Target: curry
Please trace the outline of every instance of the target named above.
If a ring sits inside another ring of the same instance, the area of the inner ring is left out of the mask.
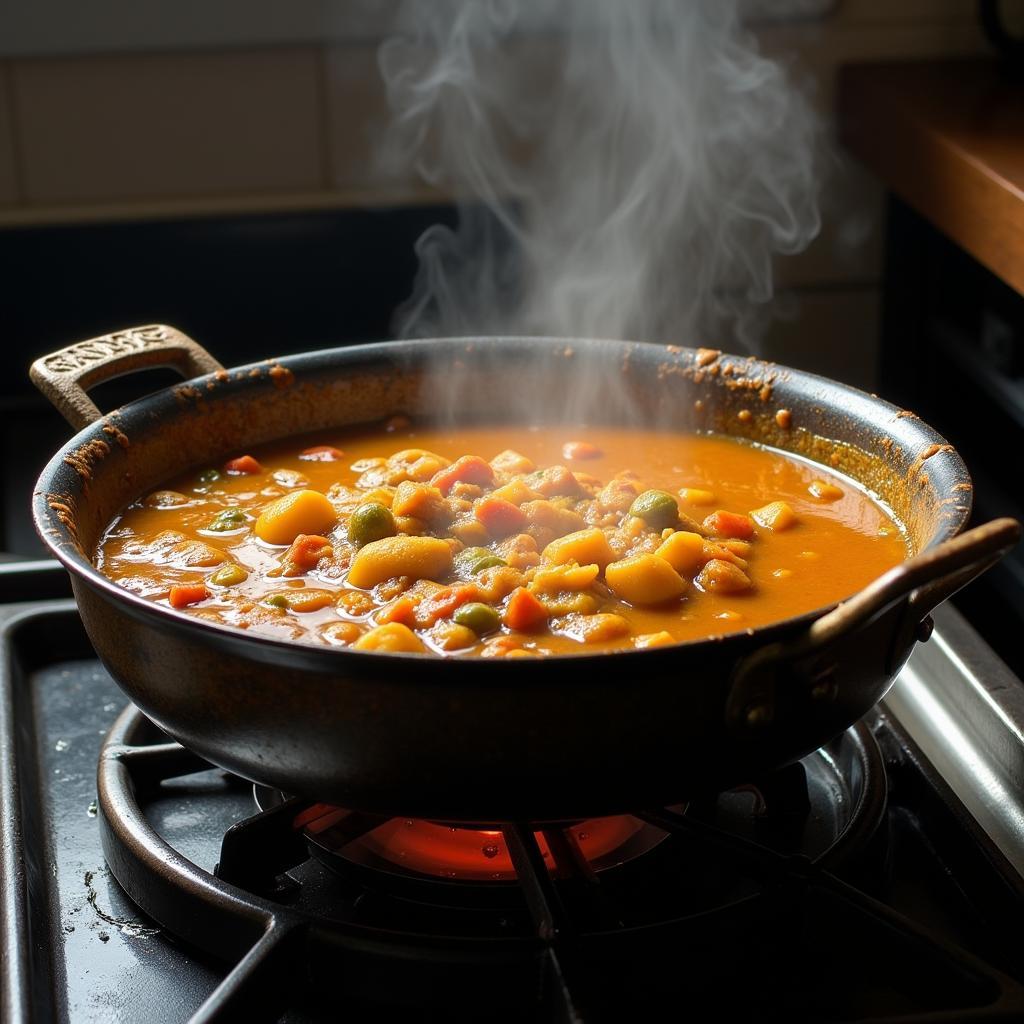
[[[848,597],[909,555],[905,533],[881,504],[849,480],[782,452],[723,437],[601,427],[433,429],[396,419],[375,428],[273,444],[177,479],[129,507],[105,532],[95,554],[96,567],[126,589],[200,618],[283,639],[375,651],[421,652],[447,656],[521,657],[660,646],[747,630],[822,608]]]

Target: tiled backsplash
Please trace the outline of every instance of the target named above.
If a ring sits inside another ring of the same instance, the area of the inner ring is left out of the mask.
[[[31,56],[0,46],[0,69],[0,227],[329,208],[377,207],[437,201],[445,196],[413,179],[386,175],[374,157],[389,112],[376,64],[377,38],[362,32],[346,38],[328,32],[320,41],[273,46]],[[829,372],[821,339],[845,338],[843,377],[869,385],[871,381],[878,310],[882,200],[881,190],[854,165],[836,159],[823,196],[823,234],[805,254],[778,261],[777,285],[795,297],[796,316],[776,323],[766,345],[771,357]],[[791,64],[811,83],[822,110],[831,111],[835,68],[848,61],[980,54],[988,51],[976,24],[974,0],[842,0],[824,20],[757,27],[763,49]]]

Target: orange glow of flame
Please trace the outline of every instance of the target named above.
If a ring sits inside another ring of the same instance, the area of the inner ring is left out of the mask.
[[[404,869],[440,878],[485,881],[515,879],[516,873],[502,833],[498,831],[456,827],[417,819],[392,819],[356,841],[367,851]],[[644,827],[642,822],[628,815],[587,820],[573,827],[573,833],[583,855],[592,862],[611,854]],[[555,871],[555,863],[543,834],[539,831],[534,834],[549,870]]]

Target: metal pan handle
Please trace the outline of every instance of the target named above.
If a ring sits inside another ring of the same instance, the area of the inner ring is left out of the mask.
[[[175,368],[187,379],[211,373],[224,371],[224,367],[196,342],[173,327],[158,324],[131,328],[77,343],[36,360],[29,370],[34,384],[76,430],[81,430],[104,415],[86,394],[88,389],[104,381],[142,369],[169,366]]]
[[[783,667],[812,666],[825,659],[829,648],[848,635],[862,629],[902,600],[907,599],[907,610],[890,655],[889,671],[897,670],[900,653],[904,653],[930,611],[1001,559],[1021,538],[1021,526],[1015,519],[999,518],[963,533],[898,565],[845,602],[813,622],[805,632],[792,640],[769,644],[750,654],[736,667],[725,712],[730,726],[746,728],[759,723],[757,711],[771,705],[771,693]]]

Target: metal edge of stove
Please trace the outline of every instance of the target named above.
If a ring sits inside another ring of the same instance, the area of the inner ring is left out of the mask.
[[[1024,685],[957,611],[948,604],[934,611],[935,629],[929,642],[918,646],[881,705],[896,720],[1018,875],[1024,878]]]

